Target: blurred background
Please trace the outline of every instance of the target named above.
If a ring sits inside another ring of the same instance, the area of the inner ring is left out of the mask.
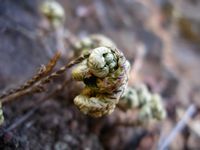
[[[0,0],[0,90],[2,91],[21,84],[32,76],[37,69],[42,64],[46,64],[58,48],[62,53],[62,59],[59,63],[60,66],[71,58],[72,52],[68,41],[72,36],[81,39],[91,34],[98,33],[102,34],[112,39],[123,52],[126,57],[133,66],[138,57],[138,53],[141,49],[146,51],[142,57],[137,72],[131,69],[130,80],[130,84],[138,82],[142,82],[146,84],[152,92],[158,93],[162,96],[168,115],[164,121],[160,122],[153,126],[141,127],[143,126],[135,127],[115,124],[118,118],[128,118],[132,116],[134,112],[124,112],[117,110],[109,116],[99,119],[95,119],[85,116],[78,111],[72,103],[74,95],[78,92],[77,87],[74,83],[70,83],[65,92],[56,97],[57,101],[52,100],[48,102],[36,113],[10,133],[16,140],[0,143],[3,148],[30,149],[57,149],[55,150],[73,149],[158,149],[163,140],[172,133],[178,122],[183,119],[186,113],[191,119],[183,123],[184,128],[176,133],[169,145],[169,149],[181,150],[184,149],[200,149],[200,115],[199,111],[200,103],[200,77],[200,1],[196,0],[98,0],[57,0],[65,10],[64,23],[58,27],[52,27],[51,23],[44,17],[39,8],[43,1],[39,0],[22,0],[18,1],[6,0]],[[26,110],[40,95],[24,97],[21,101],[17,101],[4,107],[5,127],[10,125],[25,114]],[[194,110],[193,113],[187,110],[192,106]]]

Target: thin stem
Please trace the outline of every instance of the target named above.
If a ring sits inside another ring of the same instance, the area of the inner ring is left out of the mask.
[[[31,87],[40,80],[44,77],[48,75],[53,69],[55,66],[57,61],[60,57],[60,53],[58,51],[45,67],[44,64],[39,70],[31,79],[27,81],[22,85],[14,89],[9,90],[0,95],[0,99],[3,99],[17,93],[20,95],[23,94],[23,91],[25,91],[29,88]],[[22,92],[21,94],[18,93]]]
[[[86,56],[83,55],[81,56],[62,67],[58,70],[45,77],[41,78],[37,80],[33,80],[35,81],[30,83],[32,84],[30,85],[26,88],[20,88],[17,90],[15,90],[1,97],[0,97],[2,104],[4,104],[16,99],[17,98],[21,97],[28,94],[39,93],[44,91],[45,90],[44,86],[52,80],[61,75],[68,69],[74,65],[81,62]],[[22,86],[19,87],[23,87],[23,84]],[[24,84],[25,85],[27,82]]]

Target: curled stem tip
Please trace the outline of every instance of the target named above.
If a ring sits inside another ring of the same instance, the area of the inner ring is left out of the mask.
[[[114,48],[101,46],[88,51],[89,54],[78,64],[73,68],[72,73],[72,77],[76,80],[81,81],[85,84],[85,88],[82,90],[81,94],[75,97],[74,102],[81,111],[85,114],[95,117],[100,117],[104,115],[109,114],[114,111],[114,109],[119,100],[119,99],[125,90],[128,80],[128,75],[130,67],[129,63],[124,56],[118,49]]]
[[[132,109],[133,108],[137,108],[139,111],[139,117],[141,121],[147,121],[152,119],[161,120],[165,118],[166,116],[166,111],[162,103],[161,97],[157,94],[154,94],[149,91],[145,85],[138,85],[134,87],[128,87],[124,94],[120,100],[118,104],[118,106],[124,110]]]

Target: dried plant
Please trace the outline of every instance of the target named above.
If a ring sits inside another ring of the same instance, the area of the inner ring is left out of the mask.
[[[10,100],[14,99],[28,93],[31,93],[35,91],[35,92],[42,89],[42,84],[38,84],[39,81],[45,77],[46,77],[50,74],[54,67],[55,67],[56,63],[60,57],[60,53],[58,51],[52,59],[51,59],[47,65],[42,65],[41,67],[38,71],[31,79],[27,81],[22,85],[14,89],[9,90],[0,95],[0,98],[2,103],[7,102]]]

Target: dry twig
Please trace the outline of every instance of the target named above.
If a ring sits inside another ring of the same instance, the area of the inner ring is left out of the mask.
[[[45,66],[43,70],[38,72],[36,75],[24,84],[18,88],[11,90],[5,94],[2,94],[0,97],[2,104],[10,102],[10,101],[28,94],[31,94],[43,92],[45,89],[44,85],[45,85],[57,77],[58,77],[64,73],[67,69],[80,62],[87,56],[83,55],[74,60],[62,67],[58,70],[49,74],[54,67],[60,55],[58,52],[54,57],[48,64],[49,65]]]

